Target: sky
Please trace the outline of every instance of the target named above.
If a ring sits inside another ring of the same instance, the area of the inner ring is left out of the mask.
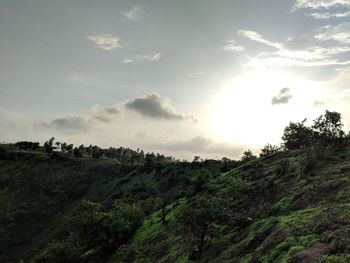
[[[205,158],[239,158],[247,148],[256,153],[267,143],[280,145],[284,127],[291,121],[301,121],[307,117],[309,123],[327,110],[342,112],[345,132],[350,130],[350,0],[170,0],[135,1],[131,0],[59,0],[0,0],[0,140],[6,142],[26,140],[43,142],[53,136],[58,140],[76,144],[138,148],[186,159],[199,155]]]

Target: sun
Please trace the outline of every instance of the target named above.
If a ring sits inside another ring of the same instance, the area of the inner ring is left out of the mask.
[[[280,72],[256,72],[247,74],[235,80],[216,97],[211,111],[210,122],[210,128],[214,136],[224,141],[232,141],[247,145],[260,146],[266,143],[279,143],[284,128],[290,120],[295,120],[299,121],[312,111],[312,102],[315,96],[314,84]],[[272,97],[278,94],[281,89],[286,87],[290,88],[292,93],[292,97],[288,103],[276,105],[272,105]]]

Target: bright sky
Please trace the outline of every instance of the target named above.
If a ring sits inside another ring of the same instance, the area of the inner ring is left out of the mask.
[[[248,147],[257,153],[266,143],[279,144],[285,126],[291,121],[312,120],[327,109],[342,112],[346,132],[350,129],[350,0],[180,0],[176,1],[164,0],[135,1],[129,0],[110,0],[96,1],[0,0],[0,141],[12,142],[22,140],[33,140],[43,142],[53,135],[59,140],[77,144],[96,144],[103,147],[120,146],[143,149],[190,159],[195,155],[214,158],[228,157],[237,159]]]

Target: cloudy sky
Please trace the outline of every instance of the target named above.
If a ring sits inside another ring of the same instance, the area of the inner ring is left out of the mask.
[[[346,130],[350,130],[350,0],[181,0],[177,1],[163,0],[134,1],[130,0],[111,0],[95,1],[89,0],[61,1],[33,0],[0,0],[0,141],[36,140],[42,142],[54,135],[58,140],[80,144],[96,144],[104,147],[121,146],[144,149],[190,159],[195,155],[214,158],[225,156],[236,158],[247,148],[257,151],[266,143],[278,144],[285,126],[291,121],[300,121],[307,117],[310,121],[327,109],[342,112]]]

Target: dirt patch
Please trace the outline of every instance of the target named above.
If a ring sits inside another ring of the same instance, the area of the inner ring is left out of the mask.
[[[297,253],[291,258],[290,263],[310,263],[315,262],[322,259],[323,256],[329,253],[329,248],[324,244],[317,244],[312,247],[308,249],[303,250]]]
[[[339,181],[334,181],[332,182],[325,182],[321,184],[312,186],[314,188],[309,190],[302,193],[301,193],[296,196],[296,203],[295,205],[297,209],[304,209],[312,205],[318,204],[323,201],[334,201],[337,193],[343,188],[344,184],[343,182]]]

